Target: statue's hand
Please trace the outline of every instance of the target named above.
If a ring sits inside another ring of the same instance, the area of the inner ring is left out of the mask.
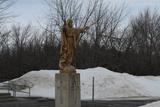
[[[87,25],[85,28],[85,30],[86,32],[89,28]]]

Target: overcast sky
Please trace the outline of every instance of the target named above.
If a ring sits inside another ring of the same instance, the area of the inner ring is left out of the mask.
[[[17,23],[26,24],[28,23],[37,24],[37,21],[41,21],[39,22],[44,23],[45,21],[48,9],[47,5],[45,4],[44,0],[17,0],[17,2],[10,8],[10,12],[12,12],[12,14],[18,16],[13,19],[13,23]],[[106,2],[112,1],[113,4],[119,4],[123,2],[125,2],[127,5],[127,11],[129,12],[128,17],[128,18],[136,14],[137,14],[137,12],[144,10],[146,8],[156,9],[160,9],[160,0],[103,0]]]

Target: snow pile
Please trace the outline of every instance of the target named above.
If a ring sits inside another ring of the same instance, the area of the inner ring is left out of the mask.
[[[142,106],[139,107],[160,107],[160,101],[156,101],[158,102],[155,102]]]
[[[135,76],[125,73],[119,73],[113,72],[104,68],[99,67],[95,68],[82,70],[77,70],[81,75],[81,98],[84,99],[91,99],[92,93],[92,77],[95,77],[95,99],[107,99],[111,98],[130,97],[160,97],[160,78],[159,76],[155,77],[151,76]],[[58,70],[41,70],[39,71],[32,71],[26,74],[21,77],[14,80],[13,80],[16,84],[27,85],[31,87],[31,96],[38,96],[43,97],[54,98],[55,94],[54,95],[55,85],[55,73],[58,73]]]

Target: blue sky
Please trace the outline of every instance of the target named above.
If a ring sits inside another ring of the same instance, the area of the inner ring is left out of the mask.
[[[47,14],[46,13],[46,12],[48,9],[47,5],[45,4],[44,0],[17,0],[14,4],[9,10],[10,13],[15,16],[17,16],[12,19],[13,23],[17,23],[26,24],[30,23],[35,24],[39,21],[43,23],[44,20],[45,22],[45,18]]]
[[[13,19],[13,23],[17,23],[26,24],[30,23],[38,25],[38,21],[42,23],[44,23],[45,22],[47,17],[46,17],[48,9],[48,6],[46,5],[44,0],[17,0],[17,2],[11,7],[9,11],[14,15],[18,16]],[[114,4],[122,4],[120,3],[125,2],[127,5],[127,10],[129,14],[128,13],[127,19],[128,19],[134,15],[148,7],[148,8],[155,9],[155,8],[160,9],[160,0],[104,0],[106,3],[110,1]]]

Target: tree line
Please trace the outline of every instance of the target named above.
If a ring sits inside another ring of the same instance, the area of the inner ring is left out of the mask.
[[[151,11],[149,8],[141,12],[136,16],[132,17],[127,26],[121,27],[124,24],[122,20],[124,19],[125,15],[125,7],[113,7],[109,5],[105,5],[102,1],[97,0],[88,2],[85,13],[84,12],[82,5],[78,0],[52,0],[47,2],[50,7],[51,5],[51,10],[49,18],[49,24],[44,28],[40,29],[36,29],[31,25],[22,26],[18,25],[14,25],[9,29],[1,29],[0,38],[0,79],[10,79],[18,77],[32,70],[49,69],[58,69],[59,54],[60,42],[60,32],[61,26],[66,18],[72,18],[74,21],[74,27],[82,27],[87,25],[91,25],[89,31],[85,34],[80,35],[79,43],[77,44],[77,48],[74,59],[73,64],[77,68],[88,68],[95,67],[99,66],[104,67],[117,72],[124,72],[136,75],[160,75],[160,14],[156,11]],[[53,11],[54,8],[54,14]]]

